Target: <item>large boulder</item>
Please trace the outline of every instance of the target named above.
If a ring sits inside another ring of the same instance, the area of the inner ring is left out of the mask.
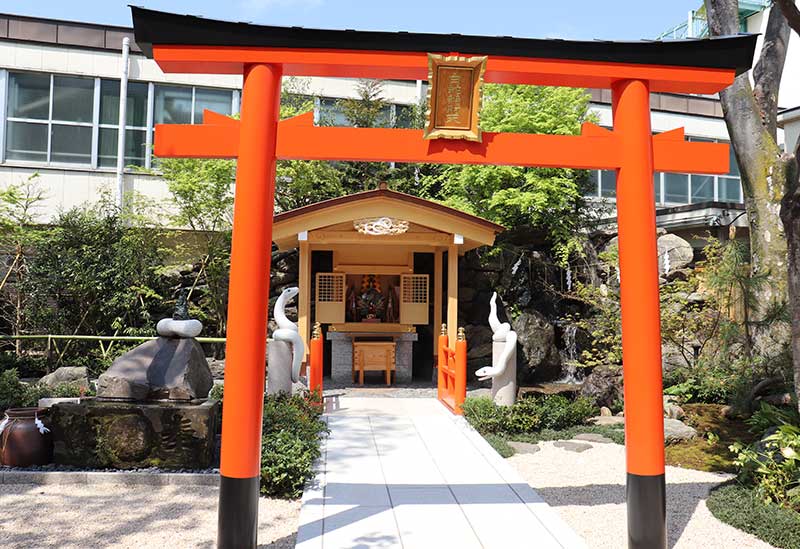
[[[55,464],[94,468],[117,468],[128,469],[154,467],[169,469],[204,469],[214,465],[215,440],[220,416],[220,402],[210,400],[200,403],[176,402],[166,406],[162,403],[138,403],[90,399],[77,403],[57,403],[50,410],[50,427],[53,433],[54,459]]]
[[[213,377],[202,348],[195,339],[176,339],[160,337],[140,345],[116,359],[110,368],[98,378],[97,397],[133,400],[160,399],[187,400],[206,398],[213,384]]]
[[[664,435],[666,443],[680,442],[694,439],[697,435],[697,431],[693,428],[689,426],[677,419],[665,418],[664,421]]]
[[[590,374],[586,377],[581,387],[580,395],[591,399],[599,406],[612,407],[623,399],[623,383],[622,370],[621,366],[611,366],[603,365],[594,368]]]
[[[525,311],[512,320],[511,324],[518,337],[518,376],[520,380],[529,381],[552,381],[558,379],[561,373],[561,367],[559,354],[555,344],[555,331],[553,325],[541,314],[536,311]]]
[[[669,256],[669,268],[670,272],[682,269],[692,263],[694,255],[694,250],[689,242],[678,236],[673,234],[666,234],[657,238],[659,275],[664,275],[665,271],[665,256]]]
[[[50,387],[65,383],[73,384],[86,389],[89,387],[88,376],[86,367],[60,367],[53,372],[44,376],[39,380],[38,384]]]

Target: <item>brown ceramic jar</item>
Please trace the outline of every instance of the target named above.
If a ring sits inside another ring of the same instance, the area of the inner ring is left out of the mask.
[[[52,457],[52,437],[50,432],[41,433],[35,423],[37,417],[46,425],[47,408],[12,408],[5,411],[5,426],[0,436],[0,463],[7,466],[18,467],[26,467],[34,465],[44,465],[51,462]]]

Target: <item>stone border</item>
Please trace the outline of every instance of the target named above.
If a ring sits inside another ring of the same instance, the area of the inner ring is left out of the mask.
[[[219,483],[219,474],[203,473],[148,473],[124,472],[44,471],[17,471],[1,470],[0,475],[0,485],[21,484],[44,485],[91,485],[110,484],[130,486],[206,486],[217,487]]]

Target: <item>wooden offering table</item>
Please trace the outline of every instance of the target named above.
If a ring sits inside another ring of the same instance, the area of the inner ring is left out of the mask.
[[[396,346],[394,342],[353,342],[353,381],[356,382],[356,375],[358,375],[358,383],[363,386],[364,384],[364,375],[365,371],[381,371],[385,373],[386,386],[391,386],[392,374],[395,370],[395,352]]]
[[[363,371],[386,371],[386,352],[390,352],[390,369],[387,373],[386,384],[390,384],[391,372],[394,372],[394,383],[410,383],[412,379],[412,345],[419,337],[412,326],[384,323],[371,324],[367,323],[343,323],[333,324],[327,334],[327,339],[332,342],[331,365],[331,377],[334,382],[346,383],[350,380],[363,384]]]

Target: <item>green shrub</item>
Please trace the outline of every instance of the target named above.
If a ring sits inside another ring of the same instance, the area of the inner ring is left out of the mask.
[[[222,401],[224,392],[224,384],[214,384],[210,391],[209,390],[208,399],[213,400]]]
[[[466,398],[462,406],[462,410],[465,418],[476,430],[482,434],[491,433],[498,433],[504,431],[506,422],[505,420],[506,408],[496,406],[491,397],[485,396],[471,397]]]
[[[4,352],[0,354],[0,371],[4,371],[14,369],[23,377],[40,377],[46,374],[48,369],[48,361],[45,356],[19,355],[12,352]]]
[[[766,503],[752,490],[738,484],[729,484],[717,488],[712,491],[707,501],[707,505],[712,514],[718,519],[734,527],[754,535],[773,546],[785,549],[800,549],[800,513],[790,509],[783,508],[771,503]]]
[[[26,405],[29,397],[28,385],[20,382],[16,368],[0,372],[0,411],[10,408],[21,407]]]
[[[503,430],[509,434],[528,433],[537,429],[541,424],[540,413],[537,401],[539,399],[531,398],[522,398],[509,408],[505,418],[504,426]]]
[[[511,457],[515,453],[514,449],[510,446],[506,440],[500,436],[492,434],[487,434],[484,438],[501,457],[506,458]]]
[[[521,398],[511,407],[496,406],[490,397],[468,397],[463,406],[464,416],[474,428],[484,435],[488,433],[512,435],[536,432],[543,429],[559,430],[582,424],[596,412],[595,407],[591,400],[581,397],[573,401],[561,395],[531,396]]]
[[[562,395],[548,395],[538,399],[538,405],[540,421],[540,425],[542,429],[564,429],[576,425],[582,424],[595,413],[596,409],[592,401],[584,397],[580,397],[572,401]],[[522,398],[520,402],[526,400]]]
[[[730,447],[731,451],[738,453],[735,464],[741,468],[739,477],[742,482],[755,488],[755,493],[766,503],[774,503],[800,510],[800,427],[786,424],[781,426],[772,434],[759,443],[746,448],[737,443]]]
[[[786,407],[780,408],[762,401],[759,408],[746,422],[749,426],[752,432],[758,434],[763,433],[771,428],[785,424],[796,425],[800,425],[800,415],[795,407]]]
[[[272,497],[293,498],[299,497],[307,480],[313,475],[313,463],[320,455],[320,438],[327,429],[325,423],[320,419],[321,408],[315,395],[297,395],[279,394],[266,396],[264,402],[263,430],[261,464],[261,493]]]

